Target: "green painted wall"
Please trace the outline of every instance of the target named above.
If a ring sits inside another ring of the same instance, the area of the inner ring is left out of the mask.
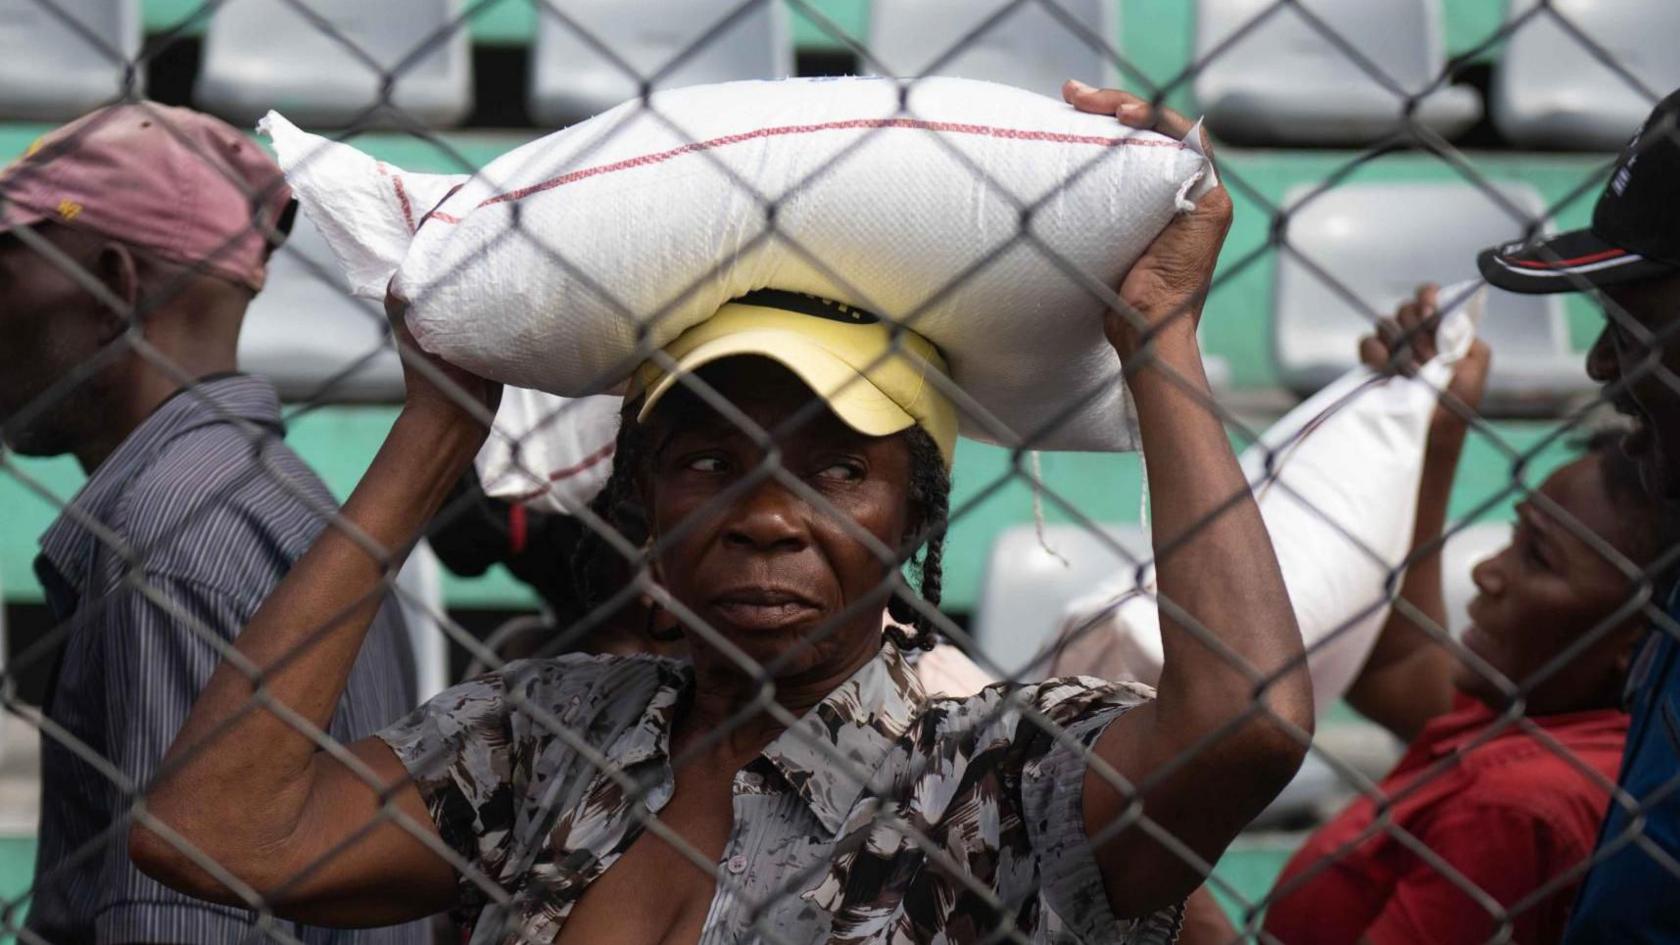
[[[33,836],[0,836],[0,905],[9,905],[30,890],[33,878],[36,842]],[[0,945],[17,941],[16,936],[10,933],[12,929],[19,928],[27,915],[27,903],[14,911],[7,910],[0,919]]]

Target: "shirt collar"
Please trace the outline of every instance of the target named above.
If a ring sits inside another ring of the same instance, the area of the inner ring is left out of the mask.
[[[899,648],[889,638],[878,654],[771,742],[753,763],[768,762],[831,834],[838,833],[867,785],[862,779],[876,776],[892,747],[906,731],[927,700],[923,686]],[[671,732],[694,686],[694,671],[688,663],[655,657],[656,672],[611,680],[607,684],[616,697],[623,697],[630,686],[646,686],[640,718],[613,741],[607,756],[623,771],[650,760],[669,761]],[[664,777],[673,777],[667,765]]]
[[[1520,721],[1495,712],[1484,704],[1470,697],[1458,695],[1452,711],[1430,721],[1419,736],[1419,743],[1427,744],[1430,757],[1445,757],[1482,738],[1490,727],[1498,726],[1501,730],[1491,738],[1498,739],[1524,732]],[[1567,731],[1576,736],[1601,732],[1612,734],[1626,727],[1626,714],[1617,708],[1602,708],[1569,713],[1529,716],[1527,720],[1543,731],[1554,733]]]
[[[859,776],[873,779],[893,746],[907,730],[928,699],[924,689],[897,645],[885,640],[877,657],[863,666],[763,750],[762,757],[776,769],[830,833],[838,833],[867,785]]]
[[[279,398],[273,386],[261,378],[237,374],[216,376],[179,391],[163,402],[97,468],[40,539],[41,556],[78,595],[86,591],[96,543],[101,542],[123,554],[127,552],[121,537],[111,531],[116,505],[130,483],[147,468],[167,443],[192,430],[222,422],[255,427],[248,432],[283,435]]]
[[[609,674],[608,683],[616,697],[622,697],[634,686],[650,686],[651,691],[635,725],[622,733],[611,745],[608,755],[618,768],[627,769],[651,759],[668,760],[672,729],[694,683],[693,667],[686,662],[662,657],[638,657],[624,665],[645,659],[653,664],[656,672],[650,677],[635,675],[620,680],[616,674]]]

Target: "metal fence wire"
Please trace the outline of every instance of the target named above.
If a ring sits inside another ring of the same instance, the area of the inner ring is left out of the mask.
[[[1400,561],[1359,543],[1360,523],[1317,512],[1346,540],[1323,555],[1364,557],[1386,573],[1382,594],[1351,610],[1307,650],[1253,661],[1271,574],[1263,540],[1221,560],[1233,536],[1258,534],[1248,486],[1208,493],[1217,480],[1165,464],[1187,455],[1163,433],[1144,482],[1155,512],[1140,528],[1090,497],[1125,495],[1142,462],[1133,456],[1062,468],[1034,451],[1080,404],[1043,429],[1011,429],[943,373],[929,373],[937,392],[1007,447],[962,451],[951,481],[894,487],[925,505],[907,548],[810,470],[783,466],[796,431],[822,430],[829,404],[814,395],[767,424],[722,372],[681,376],[695,427],[753,457],[674,524],[634,505],[644,468],[616,471],[603,498],[565,518],[488,503],[436,472],[462,448],[440,434],[431,457],[389,448],[372,466],[384,484],[339,508],[301,476],[275,425],[229,407],[181,340],[152,326],[200,298],[203,266],[147,263],[140,278],[106,252],[78,253],[50,224],[9,228],[0,247],[8,393],[71,328],[26,311],[85,293],[113,317],[94,354],[5,404],[8,523],[39,503],[86,536],[82,563],[109,586],[51,586],[47,631],[15,642],[5,664],[5,706],[43,744],[42,851],[29,880],[1,894],[4,934],[28,941],[1295,941],[1273,909],[1297,892],[1328,917],[1401,923],[1381,902],[1324,900],[1372,881],[1475,925],[1475,942],[1555,940],[1579,886],[1595,865],[1636,848],[1680,883],[1673,852],[1644,836],[1652,813],[1680,790],[1680,770],[1654,792],[1617,786],[1615,760],[1627,726],[1615,703],[1645,635],[1675,635],[1663,578],[1680,552],[1663,527],[1662,499],[1626,499],[1602,451],[1603,494],[1541,488],[1558,461],[1640,390],[1677,387],[1659,336],[1577,275],[1577,326],[1609,324],[1619,343],[1656,352],[1601,389],[1577,363],[1562,395],[1502,401],[1456,387],[1441,396],[1429,442],[1464,445],[1450,515],[1433,530],[1423,510],[1448,508],[1446,495],[1393,496],[1419,513],[1415,542]],[[1562,34],[1648,108],[1670,91],[1652,87],[1562,2],[1516,3],[1497,27],[1419,84],[1314,1],[1199,5],[1241,8],[1237,26],[1163,80],[1072,0],[1014,0],[929,44],[908,90],[1034,15],[1098,57],[1137,96],[1197,116],[1196,83],[1285,19],[1304,32],[1279,49],[1276,73],[1325,59],[1376,82],[1392,110],[1356,146],[1269,148],[1275,130],[1225,138],[1217,108],[1218,173],[1238,208],[1207,295],[1205,347],[1256,329],[1220,309],[1302,319],[1291,330],[1336,334],[1266,287],[1292,266],[1317,304],[1351,308],[1375,334],[1396,303],[1351,271],[1342,250],[1360,236],[1300,244],[1298,223],[1389,167],[1487,199],[1512,243],[1582,218],[1614,166],[1612,154],[1523,157],[1475,119],[1447,129],[1428,104],[1469,87],[1529,29]],[[1113,315],[1116,334],[1141,333],[1125,376],[1168,375],[1179,426],[1211,418],[1240,451],[1294,400],[1325,380],[1285,379],[1241,359],[1212,389],[1168,352],[1164,326],[1202,317],[1199,299],[1170,315],[1140,311],[1040,238],[1034,214],[1088,169],[1078,168],[1052,193],[1024,202],[938,132],[880,126],[786,193],[769,193],[688,136],[650,97],[776,0],[623,9],[630,18],[705,18],[649,70],[617,35],[568,0],[531,0],[536,30],[557,30],[643,92],[623,125],[657,122],[763,211],[736,253],[771,245],[867,300],[868,277],[827,259],[782,226],[777,210],[882,135],[926,134],[971,175],[975,188],[1013,206],[1018,234],[908,310],[878,313],[894,327],[913,330],[999,258],[1030,251],[1044,258]],[[499,137],[449,130],[400,101],[404,78],[513,3],[450,3],[436,28],[395,54],[331,0],[275,0],[280,14],[330,38],[342,59],[379,71],[377,88],[328,134],[411,151],[476,176]],[[694,587],[660,569],[698,565],[695,538],[717,517],[796,508],[802,524],[753,541],[766,570],[728,576],[767,588],[751,607],[761,616],[806,605],[776,583],[778,554],[823,562],[843,578],[873,568],[878,585],[837,594],[835,608],[777,651],[698,612]],[[401,530],[417,505],[437,505],[422,530],[440,547],[490,513],[551,557],[522,571],[546,598],[538,616],[503,613],[498,628],[400,576],[412,539]],[[1132,680],[1043,683],[1111,629],[1117,602],[1060,627],[1055,578],[1036,589],[1033,567],[1109,571],[1082,592],[1162,567],[1154,598],[1167,639],[1160,705]],[[142,397],[177,388],[199,424],[237,431],[240,448],[191,455],[174,475],[221,465],[216,493],[115,485],[115,503],[73,501],[61,468],[26,453],[73,452],[97,478],[105,463],[142,463],[116,444],[147,420],[119,417]],[[395,351],[408,378],[485,429],[495,401],[367,311],[378,330],[309,384],[288,392],[285,419],[295,427],[332,415]],[[1466,641],[1444,619],[1443,582],[1464,586],[1466,561],[1442,550],[1520,506],[1512,551],[1529,582],[1483,572],[1485,595],[1528,596],[1524,640]],[[65,0],[0,1],[0,31],[12,7],[70,30],[122,76],[120,99],[144,101],[141,76],[201,41],[242,0],[212,0],[154,31],[138,53],[101,29],[99,6]],[[1408,662],[1404,690],[1382,693],[1374,655],[1347,697],[1357,708],[1408,704],[1414,752],[1320,693],[1317,723],[1298,703],[1308,660],[1385,616],[1376,652]],[[1044,626],[1018,630],[986,623],[989,592],[941,610],[942,565],[979,558],[995,538],[997,511],[1025,488],[1037,507],[1027,552],[998,553],[982,580],[1009,584]],[[785,11],[857,71],[903,74],[819,0],[788,0]],[[1499,871],[1441,837],[1486,831],[1489,846],[1522,817],[1549,838],[1583,835]],[[843,690],[858,627],[887,612],[892,649],[909,656],[871,687]],[[1001,684],[958,701],[928,701],[906,678],[960,652]],[[1555,814],[1524,790],[1490,781],[1477,757],[1528,764],[1598,807]],[[284,244],[283,223],[253,209],[251,226],[318,298],[345,291],[331,261]],[[395,759],[367,736],[395,722],[436,665],[441,637],[467,687],[448,690],[403,724]],[[1424,726],[1448,679],[1491,705],[1449,740]],[[487,255],[519,248],[589,280],[568,246],[554,245],[518,217]],[[316,531],[340,538],[293,572],[341,590],[302,585],[241,633]],[[658,311],[625,302],[612,284],[593,290],[634,324],[654,326],[734,258],[719,261]],[[1388,218],[1359,219],[1402,267],[1434,257]],[[256,496],[305,523],[281,532],[234,528]],[[1546,713],[1594,711],[1600,755],[1579,756],[1577,732]],[[0,192],[75,159],[78,140],[58,141]],[[1398,371],[1434,324],[1409,321],[1383,352]],[[50,449],[24,449],[16,432],[51,423],[78,433]],[[1504,183],[1521,166],[1548,181],[1549,203],[1533,204]],[[260,559],[225,588],[178,569]],[[1523,330],[1490,340],[1495,376],[1523,358]],[[1111,719],[1132,717],[1131,745],[1148,765],[1105,751]],[[643,361],[675,371],[676,361],[645,342],[604,390]],[[622,433],[612,462],[668,461]],[[717,767],[744,743],[776,748],[736,771]],[[45,272],[61,288],[47,303],[26,294]],[[574,651],[675,653],[656,663]],[[1326,498],[1274,481],[1302,509]],[[387,932],[323,933],[316,927],[400,925]],[[531,435],[576,422],[574,402]],[[385,690],[377,700],[338,696],[343,685]],[[409,633],[376,642],[399,609]],[[1269,448],[1264,466],[1286,462],[1295,440]],[[1317,857],[1279,864],[1309,836]],[[1154,27],[1128,5],[1127,36]],[[881,362],[910,355],[897,330]],[[1117,471],[1113,485],[1084,482],[1091,469]],[[1606,809],[1622,811],[1592,847]],[[1420,262],[1408,282],[1441,279]]]

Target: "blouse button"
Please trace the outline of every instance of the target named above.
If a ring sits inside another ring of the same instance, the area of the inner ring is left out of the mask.
[[[738,875],[746,871],[748,863],[747,858],[741,854],[736,854],[727,861],[726,867],[730,873]]]

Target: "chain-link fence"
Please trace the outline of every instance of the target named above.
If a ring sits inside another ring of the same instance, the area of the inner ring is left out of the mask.
[[[1677,889],[1675,625],[1667,614],[1674,301],[1675,110],[1620,150],[1680,79],[1665,43],[1680,21],[1662,2],[1353,0],[975,1],[0,0],[0,147],[22,155],[0,175],[0,493],[7,614],[0,891],[5,933],[24,942],[422,941],[1557,942],[1625,941],[1666,931],[1661,891]],[[499,381],[556,378],[557,396],[484,382],[440,353]],[[1034,102],[936,76],[1000,82],[1071,103]],[[685,97],[686,86],[805,76]],[[904,173],[859,192],[860,167]],[[882,234],[935,234],[910,244],[867,247]],[[275,107],[268,138],[238,132]]]

